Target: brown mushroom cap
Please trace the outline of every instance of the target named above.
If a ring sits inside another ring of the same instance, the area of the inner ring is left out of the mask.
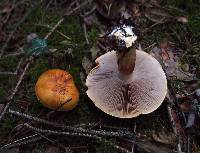
[[[144,52],[145,51],[136,50],[136,59],[135,68],[133,72],[129,75],[124,75],[118,72],[118,68],[116,52],[112,51],[105,54],[96,59],[97,66],[91,70],[86,80],[86,84],[88,88],[87,94],[97,107],[106,113],[113,116],[121,118],[130,118],[135,117],[141,114],[147,114],[152,112],[160,106],[164,99],[167,92],[167,82],[165,74],[161,66],[157,60],[150,55]]]

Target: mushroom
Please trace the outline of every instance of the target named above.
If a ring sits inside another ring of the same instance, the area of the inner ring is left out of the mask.
[[[161,66],[157,60],[150,55],[140,49],[141,50],[136,49],[134,43],[137,38],[133,33],[128,35],[126,39],[124,37],[127,33],[125,34],[123,33],[129,31],[132,27],[123,26],[123,31],[120,27],[113,30],[116,32],[111,32],[109,36],[113,40],[114,39],[113,47],[115,50],[106,53],[95,60],[97,66],[91,70],[86,80],[86,86],[88,87],[87,94],[96,106],[103,111],[108,114],[120,118],[130,118],[135,117],[141,114],[147,114],[152,112],[158,108],[161,104],[166,96],[167,90],[167,82],[165,74]]]
[[[65,111],[73,109],[76,106],[79,99],[79,93],[74,83],[72,76],[67,72],[63,70],[57,69],[52,69],[43,73],[39,78],[35,86],[35,90],[37,98],[40,100],[43,105],[51,109],[62,111],[67,110]]]

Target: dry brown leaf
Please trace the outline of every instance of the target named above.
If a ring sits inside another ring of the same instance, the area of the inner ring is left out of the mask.
[[[60,149],[58,147],[52,146],[47,146],[46,153],[60,153]]]
[[[163,23],[169,20],[169,19],[173,19],[174,17],[165,10],[157,7],[148,7],[150,8],[146,8],[145,11],[145,17],[146,17],[150,20],[157,23]]]
[[[153,140],[160,143],[170,145],[174,145],[172,146],[176,145],[177,137],[174,133],[163,131],[165,130],[163,130],[159,132],[153,131],[152,136]]]
[[[150,54],[156,58],[164,67],[166,74],[168,78],[169,79],[175,77],[180,80],[186,81],[190,81],[195,80],[197,79],[195,74],[192,74],[186,71],[183,71],[181,68],[180,60],[178,56],[175,56],[173,52],[172,53],[172,48],[161,48],[155,47],[151,50]]]
[[[173,151],[169,148],[169,146],[157,143],[147,140],[138,140],[137,143],[138,151],[148,153],[169,153]]]

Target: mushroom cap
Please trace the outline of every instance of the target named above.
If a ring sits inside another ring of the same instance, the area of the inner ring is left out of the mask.
[[[88,86],[87,94],[89,97],[97,107],[106,113],[113,116],[121,118],[130,118],[135,117],[141,114],[147,114],[152,112],[158,108],[161,104],[166,96],[167,90],[167,80],[164,72],[161,66],[157,60],[150,55],[140,50],[136,50],[136,57],[135,68],[133,72],[129,75],[122,75],[118,70],[117,58],[116,51],[112,51],[105,54],[96,59],[97,67],[93,68],[87,77],[86,82],[87,88]]]
[[[39,78],[35,86],[35,90],[37,98],[40,100],[43,105],[51,109],[58,109],[59,111],[70,110],[74,108],[76,106],[79,99],[79,93],[74,83],[72,76],[67,72],[63,70],[57,69],[52,69],[43,73]]]

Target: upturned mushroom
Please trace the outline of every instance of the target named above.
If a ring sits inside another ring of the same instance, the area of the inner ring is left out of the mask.
[[[88,86],[87,94],[96,106],[104,112],[110,115],[120,118],[130,118],[135,117],[141,114],[147,114],[152,112],[158,108],[161,104],[166,96],[167,90],[167,82],[165,74],[161,66],[157,60],[147,53],[141,50],[136,49],[134,41],[138,38],[133,32],[133,28],[131,26],[127,26],[123,25],[122,27],[116,27],[108,36],[114,50],[103,55],[96,59],[97,66],[92,69],[87,77],[86,82],[87,88]]]
[[[67,72],[63,70],[57,69],[52,69],[43,73],[39,78],[35,86],[35,90],[37,98],[38,98],[43,105],[51,109],[57,110],[60,111],[67,111],[72,109],[76,106],[79,99],[79,93],[74,83],[72,76]]]

